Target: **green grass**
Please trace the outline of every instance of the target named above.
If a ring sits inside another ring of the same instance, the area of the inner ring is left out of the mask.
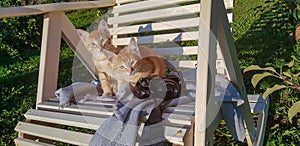
[[[269,65],[273,65],[282,60],[286,61],[290,59],[290,55],[293,51],[292,44],[289,40],[288,35],[290,32],[290,27],[285,24],[286,19],[282,14],[285,10],[282,0],[235,0],[233,31],[233,35],[238,53],[241,69],[253,64],[257,64],[262,66]],[[36,49],[25,49],[11,48],[2,44],[1,43],[0,52],[0,107],[1,111],[0,116],[0,145],[13,145],[13,139],[17,137],[17,133],[13,130],[18,121],[25,121],[23,114],[29,109],[35,107],[36,91],[37,87],[39,59],[40,50]],[[271,105],[268,119],[268,123],[265,138],[265,144],[270,146],[285,145],[300,145],[299,127],[297,123],[291,124],[287,122],[287,112],[289,105],[285,102],[279,99],[279,94],[274,94],[271,98]],[[66,45],[62,45],[60,60],[59,72],[58,87],[62,87],[76,81],[86,80],[87,76],[74,78],[74,72],[83,66],[74,66],[74,54]],[[73,12],[69,12],[68,15],[73,24],[78,28],[85,29],[89,27],[104,11],[93,9]],[[228,131],[223,120],[216,132],[215,145],[247,145],[238,141],[234,140]],[[245,74],[244,79],[249,93],[262,93],[261,87],[255,90],[251,84],[250,79],[253,74]],[[263,84],[269,84],[268,81]]]
[[[285,17],[286,8],[283,0],[235,0],[234,17],[233,29],[234,35],[233,34],[237,50],[241,68],[242,69],[254,64],[262,66],[271,66],[279,68],[275,65],[286,61],[290,61],[290,57],[293,52],[293,44],[289,37],[288,37],[292,27],[288,25],[286,15]],[[296,122],[292,124],[287,121],[287,113],[291,100],[295,100],[299,99],[297,95],[289,99],[281,99],[279,94],[277,93],[270,96],[270,106],[265,137],[264,145],[272,146],[285,145],[299,145],[300,141],[299,134],[300,130],[299,123]],[[260,84],[260,86],[254,89],[251,84],[251,78],[254,73],[243,74],[248,93],[262,93],[265,89],[277,80],[266,80]],[[244,145],[233,140],[226,130],[223,124],[219,126],[216,134],[221,142],[226,143],[231,143],[227,145]],[[217,142],[217,145],[224,145]]]
[[[274,63],[278,59],[284,59],[289,58],[292,51],[292,45],[289,41],[288,35],[290,32],[290,28],[284,23],[286,20],[282,14],[285,10],[285,6],[283,4],[283,0],[279,1],[280,0],[274,1],[258,0],[254,1],[250,0],[245,1],[241,0],[236,0],[236,6],[234,9],[234,21],[233,25],[234,37],[239,58],[242,69],[253,64],[264,65],[267,63]]]
[[[40,57],[40,49],[27,49],[11,48],[7,45],[2,44],[0,47],[0,93],[0,107],[1,111],[0,116],[0,145],[14,145],[13,140],[17,137],[17,133],[14,129],[16,125],[19,121],[24,121],[25,119],[23,116],[28,109],[35,108],[35,103],[37,90],[38,76],[39,65]],[[72,74],[75,66],[73,66],[74,61],[74,54],[70,48],[69,48],[63,43],[61,48],[60,57],[59,75],[58,82],[58,87],[68,86],[73,81]],[[98,13],[103,12],[103,10],[92,9],[94,10],[86,10],[71,12],[67,14],[74,25],[78,28],[86,29],[96,18]],[[80,15],[85,14],[80,17],[76,18],[76,15]]]

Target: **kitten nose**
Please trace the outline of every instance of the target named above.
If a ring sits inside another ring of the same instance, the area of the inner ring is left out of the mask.
[[[129,74],[129,75],[133,75],[134,73],[134,71],[131,67]]]
[[[102,51],[104,47],[101,45],[98,46],[99,51]]]

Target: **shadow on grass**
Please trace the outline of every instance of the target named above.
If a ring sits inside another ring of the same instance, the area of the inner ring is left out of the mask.
[[[254,11],[257,18],[251,25],[243,35],[234,37],[238,38],[235,41],[236,46],[241,67],[243,69],[251,65],[260,65],[261,67],[272,66],[276,68],[277,62],[287,62],[291,60],[291,56],[293,52],[293,43],[289,35],[291,33],[291,29],[288,24],[286,14],[286,8],[283,1],[264,1],[264,4],[260,6],[255,6],[249,10]],[[293,144],[300,145],[300,140],[299,136],[292,136],[294,135],[298,135],[299,131],[299,127],[296,123],[290,125],[287,121],[287,115],[288,105],[280,102],[280,94],[273,94],[270,98],[270,106],[265,137],[265,145],[288,145]],[[252,93],[256,91],[260,93],[264,91],[264,89],[254,89],[251,83],[251,78],[255,72],[245,73],[244,78],[248,93]],[[262,83],[267,87],[278,81],[267,79]],[[235,31],[240,31],[239,28],[243,28],[243,24],[234,24],[233,29]],[[274,117],[278,117],[275,120]]]
[[[285,7],[283,1],[271,2],[266,1],[262,6],[257,6],[249,10],[256,12],[252,15],[256,15],[257,18],[251,25],[244,34],[240,36],[236,36],[239,33],[234,33],[237,39],[235,41],[237,51],[241,67],[243,69],[251,65],[258,65],[264,67],[276,64],[276,62],[281,61],[289,61],[291,54],[293,51],[293,44],[289,38],[289,34],[291,31],[287,24],[284,14],[286,13]],[[251,83],[251,78],[254,72],[244,74],[244,79],[249,93],[253,93],[254,89]],[[234,31],[241,31],[238,29],[243,29],[243,24],[233,24]]]
[[[259,19],[254,22],[245,34],[235,41],[238,53],[239,59],[241,62],[242,67],[246,67],[252,64],[255,64],[263,66],[267,63],[273,63],[277,59],[289,59],[290,55],[292,51],[292,43],[290,43],[288,37],[290,29],[284,25],[286,25],[284,18],[283,13],[285,13],[284,6],[281,4],[284,2],[273,3],[275,2],[270,2],[270,4],[263,6],[259,6],[251,9],[259,14]]]

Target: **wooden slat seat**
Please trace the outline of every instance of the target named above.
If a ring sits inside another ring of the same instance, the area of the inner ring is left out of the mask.
[[[48,144],[38,140],[42,138],[56,141],[60,141],[77,145],[87,145],[93,134],[90,134],[62,129],[62,127],[57,125],[63,125],[67,126],[97,130],[104,120],[113,114],[111,109],[113,105],[112,103],[107,103],[91,102],[84,104],[72,105],[59,110],[58,105],[58,101],[56,100],[51,100],[42,104],[38,105],[38,109],[31,109],[24,114],[28,122],[21,122],[16,126],[15,130],[23,134],[33,136],[37,136],[33,140],[21,138],[15,140],[15,144],[26,145],[36,145],[38,146],[43,145],[47,146]],[[162,116],[163,118],[162,124],[165,125],[165,136],[170,143],[184,145],[184,137],[186,132],[192,125],[192,121],[194,117],[194,104],[192,101],[191,103],[167,108]],[[263,100],[261,96],[253,95],[248,95],[250,105],[252,113],[265,113],[268,105],[267,100]],[[265,120],[265,115],[259,117],[259,120]],[[49,124],[55,125],[49,128]],[[40,124],[38,123],[49,123],[47,124]],[[75,137],[83,137],[79,139]],[[141,128],[139,132],[141,135]]]
[[[43,109],[37,110],[31,109],[24,115],[28,121],[36,121],[33,123],[27,123],[21,122],[17,125],[15,130],[21,133],[33,136],[36,136],[52,140],[68,142],[69,143],[79,145],[87,145],[89,141],[77,141],[64,135],[79,135],[83,134],[83,137],[91,139],[89,138],[93,135],[79,132],[74,133],[73,131],[69,133],[68,130],[63,129],[59,129],[59,127],[53,128],[36,123],[36,122],[49,123],[57,125],[63,125],[88,129],[97,130],[98,128],[107,117],[107,115],[101,115],[105,111],[100,111],[95,114],[94,109],[90,109],[91,112],[85,111],[83,114],[78,113],[74,113],[74,111],[81,111],[73,109],[77,106],[72,106],[68,108],[62,109],[57,109],[58,105],[54,106],[53,102],[51,106],[48,102],[48,106],[38,106]],[[178,144],[183,144],[183,137],[188,128],[190,128],[191,124],[190,118],[193,118],[193,115],[183,115],[170,113],[166,113],[161,116],[165,119],[162,123],[165,125],[165,136],[168,140],[170,142]],[[58,136],[54,136],[56,132],[64,133]],[[43,130],[45,130],[49,133],[53,133],[53,135],[50,134],[46,135]],[[112,112],[105,112],[112,114]],[[78,105],[77,108],[81,108]],[[141,133],[141,129],[139,132]],[[40,129],[42,130],[35,130]]]
[[[67,130],[45,126],[37,124],[34,124],[26,122],[19,122],[15,129],[17,131],[23,134],[26,134],[39,137],[36,139],[38,142],[39,138],[44,138],[52,140],[61,141],[72,144],[79,145],[87,145],[92,137],[92,134],[89,134],[78,132]]]
[[[14,140],[17,145],[28,146],[55,146],[55,145],[44,143],[28,139],[22,138],[18,137],[20,138],[17,138]]]

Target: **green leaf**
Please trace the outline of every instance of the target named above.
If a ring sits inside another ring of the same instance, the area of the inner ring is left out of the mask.
[[[257,70],[270,71],[275,73],[277,71],[272,67],[270,67],[262,68],[257,65],[252,65],[250,66],[243,70],[245,71],[242,72],[246,73],[245,72]]]
[[[265,73],[257,74],[253,75],[252,80],[251,78],[251,82],[254,88],[255,88],[259,81],[268,76],[274,76],[274,75],[268,72],[263,72]]]
[[[294,60],[290,61],[287,65],[288,67],[292,67],[294,64]]]
[[[295,103],[294,103],[292,107],[289,109],[288,114],[289,121],[292,123],[292,119],[299,111],[300,113],[300,101],[299,101]]]
[[[266,99],[267,96],[275,91],[286,88],[288,87],[285,85],[281,85],[275,84],[277,85],[272,86],[274,87],[268,88],[267,89],[263,94],[263,98]]]
[[[292,78],[292,75],[291,74],[287,72],[283,72],[283,75],[288,76],[286,77]]]
[[[293,76],[294,78],[299,76],[300,74],[300,73],[295,74]]]

